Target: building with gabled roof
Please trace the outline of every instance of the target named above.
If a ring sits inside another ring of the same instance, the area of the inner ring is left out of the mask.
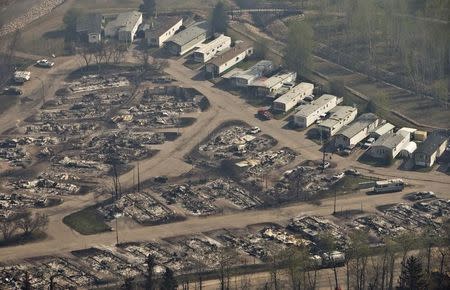
[[[294,125],[303,128],[307,128],[321,118],[321,115],[328,113],[332,109],[336,107],[341,101],[342,103],[342,98],[339,98],[333,95],[325,94],[308,104],[303,105],[299,106],[299,110],[294,114],[293,119]]]
[[[217,77],[237,64],[242,61],[253,53],[253,45],[249,43],[242,42],[234,44],[234,46],[223,52],[217,55],[210,61],[205,65],[205,71],[213,77]]]
[[[182,27],[183,23],[183,17],[159,17],[150,23],[149,28],[145,30],[145,38],[149,46],[162,47],[165,41],[166,41],[171,37]]]
[[[131,12],[126,12],[118,14],[118,16],[113,20],[106,24],[105,29],[105,36],[110,37],[117,37],[118,40],[129,43],[133,42],[134,39],[139,26],[142,22],[142,13],[135,11],[129,11]]]
[[[338,131],[351,122],[356,118],[357,114],[357,108],[349,106],[338,106],[330,110],[330,116],[326,120],[322,122],[318,125],[318,129],[322,131],[323,135],[326,137],[330,137],[335,135]]]
[[[378,138],[372,145],[369,151],[370,155],[375,158],[389,160],[394,159],[400,152],[409,142],[409,136],[399,133],[395,133],[391,132],[383,135]]]
[[[378,125],[380,121],[378,116],[372,113],[366,113],[361,115],[354,121],[348,125],[344,126],[335,136],[335,146],[339,148],[352,148],[361,141],[369,136],[370,132],[375,129]]]
[[[441,156],[445,151],[448,144],[448,138],[442,134],[436,133],[428,135],[427,139],[420,144],[417,149],[414,153],[415,166],[429,167],[433,166],[437,158]]]
[[[197,47],[209,37],[209,29],[207,21],[201,21],[193,24],[181,31],[177,33],[170,38],[165,42],[165,46],[169,51],[171,53],[175,55],[183,55]]]
[[[283,112],[287,112],[293,108],[302,100],[307,96],[313,95],[314,85],[306,82],[302,82],[291,89],[289,91],[278,98],[272,103],[273,110]]]
[[[230,37],[222,34],[221,34],[209,42],[202,45],[195,52],[194,50],[193,57],[194,61],[202,63],[204,63],[210,60],[218,53],[225,50],[230,48],[232,42]]]

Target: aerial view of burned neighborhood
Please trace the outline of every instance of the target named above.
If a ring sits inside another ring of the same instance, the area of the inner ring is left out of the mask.
[[[450,290],[450,0],[0,0],[0,290],[124,289],[129,290],[285,290]]]

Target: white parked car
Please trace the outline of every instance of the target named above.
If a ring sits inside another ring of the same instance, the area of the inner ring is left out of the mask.
[[[54,62],[49,61],[46,59],[40,59],[42,60],[38,60],[36,63],[37,66],[46,68],[50,68],[54,66]]]
[[[362,148],[366,149],[367,148],[371,147],[375,141],[375,138],[369,138],[362,146]]]
[[[260,128],[255,126],[256,127],[251,127],[253,128],[249,129],[248,133],[252,134],[256,134],[262,131],[261,130]]]

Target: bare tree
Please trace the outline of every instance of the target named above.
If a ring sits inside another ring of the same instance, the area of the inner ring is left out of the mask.
[[[19,218],[17,222],[18,227],[22,230],[24,235],[30,235],[36,232],[44,231],[48,224],[49,220],[47,214],[35,213],[33,216],[30,212],[26,212],[23,217]]]
[[[17,231],[18,227],[16,220],[11,218],[4,218],[0,220],[0,231],[2,234],[4,242],[5,241],[7,241],[11,239],[16,231]]]

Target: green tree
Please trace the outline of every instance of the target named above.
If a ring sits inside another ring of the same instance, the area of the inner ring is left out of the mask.
[[[143,0],[143,4],[141,6],[141,11],[148,17],[153,17],[156,11],[156,1],[154,0]]]
[[[287,44],[284,53],[284,62],[286,67],[298,73],[299,74],[303,74],[309,71],[311,67],[311,62],[313,46],[313,33],[312,29],[308,23],[304,21],[295,21],[290,23],[288,33]]]
[[[254,56],[257,58],[262,59],[266,59],[269,51],[268,42],[263,39],[261,39],[254,44]]]
[[[175,279],[173,271],[169,268],[166,268],[164,275],[163,275],[160,289],[163,290],[176,290],[178,286],[176,279]]]
[[[76,31],[77,21],[81,14],[81,11],[78,9],[74,9],[72,8],[66,12],[63,18],[63,20],[65,32],[64,37],[65,35],[65,42],[76,41],[77,37]]]
[[[228,26],[228,16],[226,12],[226,8],[224,3],[220,0],[215,6],[212,11],[209,19],[210,27],[212,33],[226,33]]]
[[[418,258],[414,256],[410,256],[405,262],[402,262],[402,266],[401,273],[399,279],[399,286],[396,288],[399,290],[418,290],[427,289],[427,284],[423,276],[422,262]]]

